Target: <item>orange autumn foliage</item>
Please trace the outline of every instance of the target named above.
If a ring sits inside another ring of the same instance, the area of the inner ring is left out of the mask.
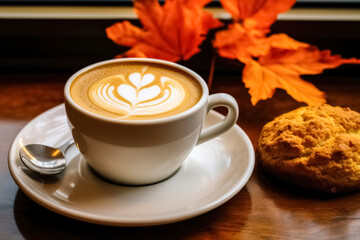
[[[296,100],[311,105],[326,103],[325,94],[312,84],[301,79],[300,75],[319,74],[325,69],[338,67],[342,64],[351,63],[359,64],[360,60],[354,58],[348,59],[343,59],[338,55],[332,56],[329,50],[321,50],[307,43],[299,42],[284,34],[278,34],[268,35],[271,26],[276,20],[278,15],[290,9],[297,0],[220,0],[224,9],[232,15],[234,21],[223,30],[216,33],[213,45],[219,55],[226,58],[235,59],[245,64],[242,78],[251,96],[251,101],[254,106],[258,101],[267,99],[272,97],[277,88],[283,89]],[[175,62],[181,60],[187,60],[200,51],[199,47],[210,29],[219,27],[223,24],[202,8],[212,0],[166,0],[162,6],[157,0],[134,0],[135,12],[142,24],[142,28],[133,25],[127,21],[116,23],[106,29],[107,36],[117,44],[130,47],[128,51],[116,57],[144,57],[161,59]],[[212,76],[213,68],[212,66],[210,76]],[[210,86],[212,77],[209,77]]]
[[[217,50],[220,56],[227,58],[239,60],[245,64],[242,77],[246,87],[249,89],[253,106],[260,100],[264,100],[272,97],[277,87],[283,89],[296,100],[312,105],[322,104],[326,102],[324,93],[319,90],[312,84],[301,79],[299,75],[310,74],[319,74],[325,69],[338,67],[340,65],[346,63],[355,63],[359,64],[360,60],[354,58],[350,59],[343,59],[338,55],[332,56],[329,50],[325,50],[321,51],[315,47],[308,44],[297,41],[284,34],[274,34],[270,36],[266,36],[272,23],[276,20],[278,14],[287,10],[295,3],[295,0],[220,0],[223,6],[233,17],[234,23],[229,25],[227,29],[216,33],[215,39],[213,45]]]
[[[131,49],[124,54],[117,57],[144,57],[161,59],[175,62],[183,59],[185,61],[200,51],[199,46],[205,38],[209,29],[218,27],[222,25],[220,21],[216,19],[209,13],[203,10],[204,6],[212,0],[167,0],[162,7],[157,0],[134,0],[135,12],[143,25],[143,29],[137,27],[126,21],[120,23],[116,23],[106,29],[107,36],[117,44],[131,47]]]

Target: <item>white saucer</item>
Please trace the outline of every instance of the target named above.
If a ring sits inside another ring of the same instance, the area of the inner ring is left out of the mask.
[[[75,146],[70,147],[66,154],[68,165],[64,172],[53,178],[44,178],[27,170],[19,158],[19,150],[23,145],[31,143],[41,143],[51,146],[60,146],[70,135],[67,125],[65,114],[64,105],[60,105],[40,115],[30,122],[22,129],[13,142],[9,152],[8,161],[10,172],[15,181],[24,193],[39,204],[53,211],[71,218],[94,223],[119,226],[140,226],[164,224],[184,220],[207,212],[223,204],[241,190],[251,176],[255,161],[253,148],[249,139],[240,127],[236,125],[228,132],[210,141],[196,147],[177,173],[165,181],[150,186],[133,187],[117,185],[107,182],[96,176],[88,166]],[[215,123],[224,116],[212,111],[207,117],[205,125]]]

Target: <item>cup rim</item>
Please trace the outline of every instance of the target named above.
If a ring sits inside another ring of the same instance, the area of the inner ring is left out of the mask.
[[[202,77],[192,70],[186,67],[179,64],[163,60],[156,59],[150,58],[123,58],[119,59],[115,59],[107,60],[95,63],[85,67],[79,70],[72,75],[67,81],[64,88],[64,92],[65,102],[66,102],[78,111],[88,116],[99,120],[108,122],[113,123],[118,123],[132,125],[145,125],[165,123],[174,121],[182,119],[187,117],[191,115],[196,112],[206,104],[209,93],[208,87]],[[75,78],[84,72],[88,71],[96,67],[116,62],[133,62],[156,63],[173,67],[178,69],[189,74],[197,80],[200,85],[202,89],[202,94],[200,99],[195,105],[188,109],[178,114],[166,117],[154,119],[134,120],[130,120],[113,118],[100,115],[89,111],[79,106],[72,98],[70,94],[70,87]]]

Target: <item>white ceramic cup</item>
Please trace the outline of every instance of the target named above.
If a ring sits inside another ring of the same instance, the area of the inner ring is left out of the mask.
[[[76,145],[87,162],[99,175],[113,182],[131,185],[141,185],[159,182],[171,176],[176,172],[195,146],[216,137],[228,130],[236,123],[238,116],[238,106],[236,101],[232,96],[222,93],[210,95],[206,83],[198,74],[183,66],[170,62],[155,59],[133,58],[111,60],[97,63],[84,68],[75,73],[66,83],[64,92],[65,96],[65,104],[68,121]],[[130,62],[154,63],[174,67],[189,74],[200,83],[202,90],[202,95],[199,101],[191,108],[181,113],[165,118],[145,120],[123,120],[106,117],[88,111],[77,105],[70,95],[70,87],[74,79],[81,74],[94,68],[105,64],[117,62]],[[201,129],[207,113],[212,109],[219,106],[225,106],[228,110],[226,117],[218,123],[205,129]]]

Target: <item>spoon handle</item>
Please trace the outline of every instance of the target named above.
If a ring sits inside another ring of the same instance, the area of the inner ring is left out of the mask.
[[[65,153],[68,148],[74,143],[74,141],[72,137],[70,137],[65,143],[58,147],[59,150],[63,153]]]

